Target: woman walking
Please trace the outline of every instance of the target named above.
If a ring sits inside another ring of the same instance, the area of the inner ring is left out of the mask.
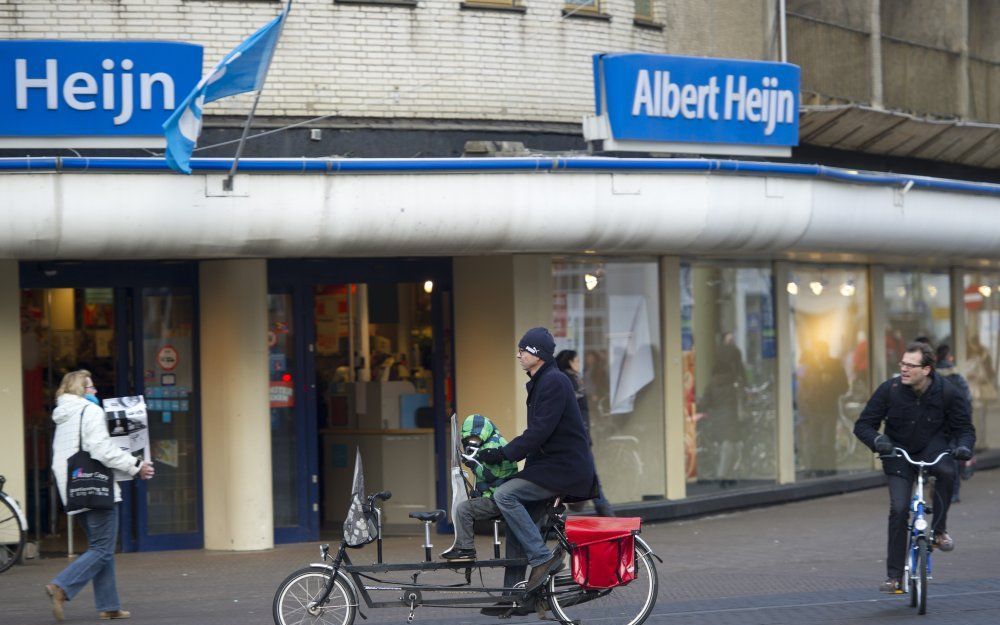
[[[100,406],[90,372],[84,369],[67,373],[57,391],[57,405],[52,416],[56,429],[53,444],[52,468],[63,504],[66,505],[67,462],[79,449],[88,452],[92,458],[110,469],[116,469],[144,479],[151,479],[155,472],[151,462],[144,462],[121,450],[109,437],[104,411]],[[121,609],[116,587],[114,559],[118,525],[117,503],[121,501],[120,487],[114,483],[114,506],[108,510],[87,509],[70,513],[80,520],[88,538],[88,549],[44,587],[51,601],[53,614],[58,621],[63,620],[65,602],[76,596],[88,582],[93,581],[95,601],[99,619],[127,619],[131,613]]]

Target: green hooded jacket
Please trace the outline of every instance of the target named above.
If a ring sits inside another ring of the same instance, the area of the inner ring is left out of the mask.
[[[505,460],[498,465],[492,464],[481,464],[467,461],[463,461],[472,471],[475,476],[475,490],[480,497],[491,498],[495,489],[518,473],[517,463]],[[477,414],[466,416],[462,426],[461,436],[464,446],[464,441],[473,436],[479,437],[482,442],[481,448],[497,448],[505,446],[507,442],[496,427],[487,417]]]

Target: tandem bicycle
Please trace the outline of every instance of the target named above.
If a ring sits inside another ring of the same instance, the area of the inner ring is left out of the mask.
[[[320,547],[321,562],[313,563],[290,574],[280,585],[273,600],[273,618],[276,625],[351,625],[361,609],[403,608],[408,610],[407,622],[412,622],[419,607],[456,608],[481,608],[501,600],[513,602],[508,613],[497,615],[503,617],[551,611],[562,625],[581,624],[585,616],[620,625],[641,625],[651,613],[657,599],[658,579],[654,558],[661,561],[639,534],[639,519],[575,517],[567,519],[566,507],[559,498],[548,503],[542,527],[544,537],[556,541],[571,558],[571,566],[551,574],[540,588],[526,592],[523,581],[514,587],[488,586],[483,578],[483,569],[528,565],[526,559],[501,559],[498,520],[494,520],[493,559],[470,561],[432,561],[429,526],[447,517],[444,510],[412,512],[408,515],[424,523],[424,562],[383,563],[380,502],[390,499],[391,493],[384,491],[368,496],[362,509],[373,517],[373,535],[376,546],[376,563],[356,565],[348,555],[349,544],[346,536],[334,554],[326,544]],[[461,581],[453,584],[422,583],[418,577],[428,571],[454,570]],[[590,556],[590,547],[610,547],[619,554],[610,561]],[[369,591],[390,591],[397,593],[392,601],[374,601]]]

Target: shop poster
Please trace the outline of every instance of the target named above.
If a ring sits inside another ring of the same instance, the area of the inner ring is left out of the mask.
[[[113,441],[119,448],[137,458],[141,458],[145,461],[151,461],[147,410],[143,395],[103,399],[102,403],[106,414],[109,435]],[[129,481],[133,479],[129,474],[115,469],[115,481]]]

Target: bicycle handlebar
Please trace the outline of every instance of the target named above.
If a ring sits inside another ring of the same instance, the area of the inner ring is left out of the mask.
[[[926,467],[936,465],[944,457],[951,454],[951,450],[947,450],[940,453],[934,461],[930,462],[913,460],[905,450],[898,447],[894,447],[892,455],[883,455],[882,458],[894,458],[902,456],[908,463],[915,466]]]
[[[391,491],[385,490],[386,491],[381,491],[369,496],[368,499],[373,502],[377,500],[385,501],[391,499],[392,495]]]

